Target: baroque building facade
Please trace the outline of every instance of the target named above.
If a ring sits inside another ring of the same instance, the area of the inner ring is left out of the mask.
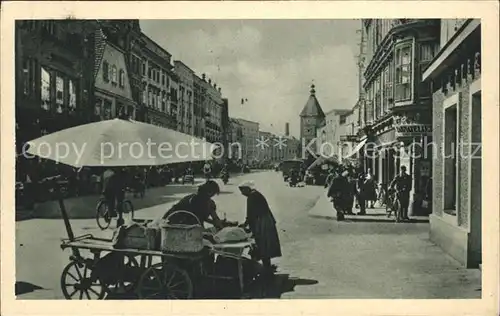
[[[412,177],[411,211],[415,214],[420,211],[424,192],[430,178],[431,153],[427,152],[425,156],[416,151],[432,141],[432,97],[429,83],[422,81],[422,74],[439,50],[439,41],[440,23],[438,19],[362,19],[363,37],[366,43],[363,90],[364,88],[364,98],[360,108],[360,142],[357,149],[362,150],[361,164],[365,171],[370,169],[379,183],[390,183],[403,164]]]

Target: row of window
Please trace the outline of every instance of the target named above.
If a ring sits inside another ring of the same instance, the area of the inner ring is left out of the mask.
[[[162,86],[167,88],[170,87],[170,79],[166,72],[166,71],[161,70],[160,67],[150,66],[147,65],[146,62],[142,62],[142,76],[147,78]]]
[[[62,73],[47,67],[38,67],[36,61],[33,59],[28,58],[23,61],[23,94],[28,97],[33,97],[37,99],[40,98],[41,107],[46,110],[51,110],[53,107],[56,112],[61,113],[66,109],[70,111],[75,110],[77,106],[77,90],[76,81]],[[37,82],[38,81],[40,89],[38,93]]]
[[[428,97],[430,94],[430,87],[426,84],[421,82],[421,75],[427,66],[433,58],[437,51],[437,44],[434,42],[428,42],[420,43],[419,47],[418,64],[415,66],[413,62],[414,58],[413,53],[413,44],[410,42],[396,48],[393,59],[389,61],[378,77],[373,80],[372,84],[366,88],[366,92],[367,102],[364,109],[363,118],[364,122],[370,122],[382,117],[390,111],[396,102],[412,101],[413,95],[412,93],[414,80],[419,81],[419,97]]]
[[[116,65],[110,65],[108,61],[104,60],[103,63],[103,74],[102,72],[104,82],[108,83],[110,82],[114,85],[118,85],[122,90],[125,86],[125,71],[122,69],[118,69]]]

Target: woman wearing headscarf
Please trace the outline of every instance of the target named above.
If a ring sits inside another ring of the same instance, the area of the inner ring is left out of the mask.
[[[255,240],[256,246],[254,255],[256,259],[261,260],[267,273],[273,273],[273,268],[271,264],[271,259],[274,258],[281,257],[281,247],[277,229],[276,226],[276,221],[265,198],[260,192],[256,190],[253,182],[249,181],[239,184],[239,188],[242,194],[247,197],[247,210],[246,221],[239,227],[249,228]]]
[[[219,186],[214,180],[208,180],[208,181],[199,186],[196,193],[187,195],[171,208],[165,214],[162,218],[165,219],[173,213],[177,211],[185,211],[194,215],[203,226],[205,222],[211,224],[218,229],[222,229],[224,227],[223,223],[216,213],[216,205],[212,198],[212,197],[221,192]],[[196,224],[191,217],[181,213],[172,216],[171,220],[178,224]]]

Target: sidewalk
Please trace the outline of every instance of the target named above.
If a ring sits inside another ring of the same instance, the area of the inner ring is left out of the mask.
[[[373,208],[366,208],[366,215],[346,215],[346,220],[348,221],[381,222],[395,222],[394,216],[388,218],[385,207],[379,207],[376,203],[377,207]],[[308,215],[315,218],[332,219],[336,220],[336,213],[333,207],[332,203],[326,196],[324,193],[318,200],[314,207],[309,211]],[[410,222],[417,223],[428,223],[428,217],[424,216],[412,216]],[[357,214],[360,210],[353,207],[353,212]]]
[[[328,298],[332,287],[338,289],[334,294],[336,298],[378,298],[383,299],[406,298],[410,299],[481,298],[481,271],[477,269],[466,269],[430,241],[428,220],[424,217],[415,217],[409,222],[396,223],[393,218],[387,218],[384,208],[367,209],[367,215],[348,215],[344,221],[336,221],[335,213],[331,204],[323,194],[314,206],[307,214],[314,230],[318,233],[318,237],[308,241],[307,245],[297,240],[295,251],[303,257],[311,258],[311,266],[299,269],[298,275],[319,275],[319,284],[314,287],[298,288],[294,295],[318,298]],[[297,266],[292,259],[284,262],[284,268]]]

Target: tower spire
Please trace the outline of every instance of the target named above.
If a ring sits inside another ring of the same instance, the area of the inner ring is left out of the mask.
[[[315,90],[314,80],[313,79],[311,86],[310,94],[313,96],[314,96],[316,91]]]

